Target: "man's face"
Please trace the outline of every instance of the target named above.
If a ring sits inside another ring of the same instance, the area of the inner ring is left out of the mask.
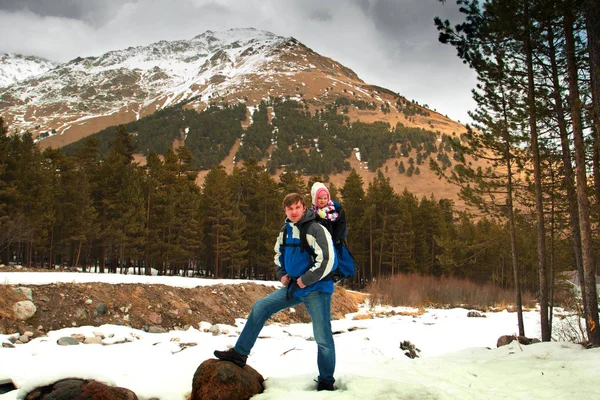
[[[306,209],[306,207],[302,205],[303,204],[299,201],[287,207],[285,207],[285,212],[286,216],[291,222],[295,223],[299,221],[304,213]]]

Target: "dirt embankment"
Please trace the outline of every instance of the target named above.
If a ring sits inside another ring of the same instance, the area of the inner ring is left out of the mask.
[[[0,334],[21,333],[31,331],[37,337],[49,331],[69,327],[90,325],[117,324],[127,325],[137,329],[146,329],[158,326],[167,330],[186,329],[191,326],[198,328],[200,322],[234,324],[236,318],[246,318],[254,301],[272,292],[275,288],[254,283],[244,283],[232,285],[219,285],[190,288],[180,288],[163,285],[88,283],[58,283],[47,285],[18,285],[31,289],[32,300],[36,307],[35,315],[28,320],[22,321],[17,318],[13,310],[15,303],[28,299],[27,294],[16,291],[17,286],[0,284]],[[364,295],[346,290],[338,286],[333,297],[332,312],[332,319],[343,318],[345,314],[357,311],[358,305],[364,302]],[[310,318],[304,306],[300,305],[292,310],[285,310],[273,316],[270,321],[283,323],[308,322]]]

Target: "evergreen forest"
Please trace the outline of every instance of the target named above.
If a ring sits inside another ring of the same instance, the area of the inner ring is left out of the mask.
[[[226,278],[274,279],[273,245],[285,218],[281,203],[287,192],[302,192],[310,205],[310,187],[314,181],[326,181],[334,198],[342,203],[347,213],[348,245],[359,264],[357,275],[348,285],[359,288],[372,281],[403,273],[462,277],[483,283],[491,282],[507,288],[512,285],[509,237],[506,224],[493,217],[476,218],[456,211],[452,201],[430,197],[418,198],[407,190],[397,194],[381,171],[368,186],[353,169],[341,188],[329,183],[327,176],[317,174],[309,177],[289,167],[275,177],[252,156],[228,175],[220,164],[210,168],[201,188],[195,183],[198,173],[189,147],[168,148],[162,157],[151,150],[143,167],[133,161],[134,137],[123,125],[116,128],[106,152],[96,135],[85,138],[72,153],[49,148],[41,151],[30,135],[10,135],[5,125],[1,133],[0,186],[0,261],[46,268],[83,268],[96,271],[117,272],[126,266],[140,274],[150,274],[153,268],[160,274]],[[523,284],[530,289],[537,286],[534,219],[526,215],[516,217],[518,232],[518,244],[523,258],[522,269]],[[556,252],[561,266],[569,268],[573,262],[567,250]],[[556,246],[568,246],[567,241],[558,241]],[[425,146],[407,141],[408,146]]]
[[[205,110],[198,112],[181,104],[160,110],[155,113],[124,125],[124,129],[132,135],[133,152],[147,156],[152,152],[163,156],[176,140],[184,143],[193,157],[192,166],[197,171],[206,171],[218,164],[228,155],[236,140],[240,139],[241,144],[235,155],[235,161],[245,161],[251,158],[267,161],[267,167],[272,175],[281,169],[293,165],[302,173],[308,175],[320,174],[326,175],[350,170],[347,160],[355,149],[360,149],[361,158],[374,172],[390,158],[408,157],[414,148],[418,164],[424,163],[433,154],[449,161],[454,152],[449,145],[449,137],[444,134],[438,143],[439,133],[420,128],[406,127],[399,122],[394,128],[383,122],[367,123],[349,123],[335,104],[316,110],[312,116],[305,102],[288,99],[273,98],[262,101],[257,107],[249,108],[245,103],[229,104],[212,104]],[[118,127],[113,125],[93,135],[98,139],[101,152],[106,155],[114,140]],[[63,153],[73,154],[85,144],[83,139],[60,148]],[[247,108],[252,110],[249,116],[251,123],[244,129],[241,122],[247,119]]]

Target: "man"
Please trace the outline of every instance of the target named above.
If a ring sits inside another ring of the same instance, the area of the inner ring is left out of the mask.
[[[262,328],[270,316],[286,308],[292,307],[304,303],[312,320],[314,337],[318,347],[317,363],[319,371],[317,390],[334,390],[335,349],[330,320],[331,298],[334,291],[334,283],[328,276],[337,266],[337,260],[330,233],[321,224],[310,222],[315,220],[315,213],[306,207],[303,197],[297,193],[291,193],[284,198],[283,205],[286,221],[279,234],[274,248],[277,277],[284,287],[255,302],[244,327],[234,347],[226,351],[214,351],[215,356],[219,359],[233,362],[241,367],[245,366],[248,357]],[[301,230],[307,234],[301,236]]]

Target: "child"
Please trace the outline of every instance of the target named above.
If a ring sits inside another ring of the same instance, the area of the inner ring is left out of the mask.
[[[321,217],[321,218],[333,221],[337,220],[339,216],[337,209],[340,209],[341,207],[338,202],[333,202],[330,198],[330,194],[328,189],[323,183],[319,182],[315,182],[311,188],[311,192],[313,207],[313,211]]]
[[[345,214],[341,205],[330,198],[330,192],[324,184],[320,182],[316,182],[312,185],[311,194],[313,206],[313,210],[321,219],[319,222],[329,230],[335,244],[339,244],[346,237]]]
[[[326,186],[320,182],[316,182],[312,185],[311,192],[313,210],[317,216],[317,222],[326,227],[331,234],[338,258],[338,268],[332,277],[334,281],[354,276],[355,272],[355,261],[348,249],[345,242],[346,234],[346,228],[345,213],[341,205],[330,198],[330,193]]]

